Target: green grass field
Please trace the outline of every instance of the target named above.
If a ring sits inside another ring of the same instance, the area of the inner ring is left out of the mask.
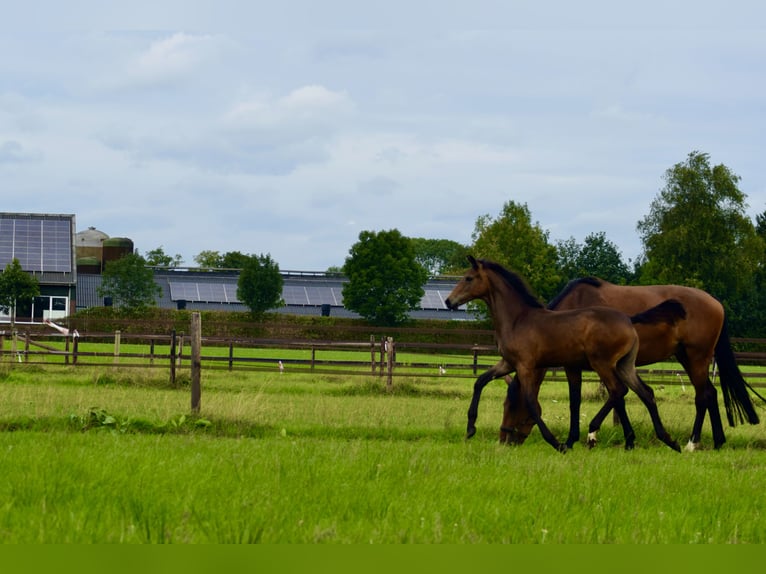
[[[473,379],[450,377],[395,378],[392,393],[379,378],[309,373],[203,370],[201,412],[191,416],[189,386],[170,387],[166,370],[156,368],[0,365],[0,464],[5,478],[0,484],[0,541],[7,543],[742,543],[766,543],[766,430],[763,423],[726,428],[728,443],[714,452],[707,422],[703,433],[704,451],[677,454],[655,439],[648,417],[635,396],[629,394],[628,409],[637,431],[636,450],[625,452],[620,428],[606,423],[593,451],[580,444],[563,456],[548,446],[536,430],[522,447],[506,447],[496,443],[505,385],[499,380],[486,387],[480,410],[477,436],[466,442],[463,437]],[[694,414],[692,388],[659,384],[654,386],[662,417],[672,435],[685,444]],[[541,398],[544,419],[558,436],[565,437],[568,422],[566,383],[551,381],[544,383]],[[582,430],[601,404],[594,382],[584,390]]]

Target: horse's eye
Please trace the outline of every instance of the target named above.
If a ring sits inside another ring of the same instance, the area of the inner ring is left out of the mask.
[[[467,282],[471,282],[473,279],[473,277],[467,276],[463,279]]]

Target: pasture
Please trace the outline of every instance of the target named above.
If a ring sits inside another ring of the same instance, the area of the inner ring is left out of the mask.
[[[632,392],[626,404],[637,434],[635,451],[624,451],[621,430],[607,421],[593,451],[580,444],[564,455],[552,451],[536,429],[522,447],[501,446],[497,439],[506,384],[497,380],[486,387],[473,440],[464,440],[467,409],[474,379],[450,376],[398,378],[390,392],[379,377],[270,370],[203,370],[201,412],[192,417],[188,385],[169,386],[166,369],[118,366],[11,365],[0,364],[0,460],[5,476],[0,486],[0,541],[7,543],[761,543],[766,541],[766,429],[765,425],[726,427],[727,443],[718,451],[713,450],[709,425],[703,428],[702,451],[678,454],[658,442],[646,411]],[[654,383],[659,408],[668,431],[684,445],[695,403],[692,387]],[[543,383],[540,398],[546,422],[557,436],[565,436],[568,428],[567,388],[560,378]],[[594,382],[585,382],[582,427],[604,402]]]

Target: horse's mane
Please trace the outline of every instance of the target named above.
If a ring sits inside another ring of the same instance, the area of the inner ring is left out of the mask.
[[[540,308],[544,307],[538,298],[532,293],[524,280],[517,274],[494,262],[486,260],[480,260],[484,267],[500,275],[503,280],[522,297],[523,300],[527,306]]]
[[[547,308],[552,310],[556,309],[563,299],[566,297],[575,289],[580,285],[585,285],[598,288],[602,286],[603,282],[599,278],[592,276],[584,277],[570,280],[564,288],[552,301],[548,303]]]

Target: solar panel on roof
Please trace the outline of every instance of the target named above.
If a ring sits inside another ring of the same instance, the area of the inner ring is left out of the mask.
[[[72,219],[67,217],[33,216],[13,217],[0,217],[0,264],[3,268],[17,258],[23,270],[45,272],[72,272]]]
[[[192,302],[223,303],[240,303],[236,295],[237,286],[232,284],[226,283],[192,282],[190,281],[169,281],[170,293],[170,297],[172,301],[184,300]]]

